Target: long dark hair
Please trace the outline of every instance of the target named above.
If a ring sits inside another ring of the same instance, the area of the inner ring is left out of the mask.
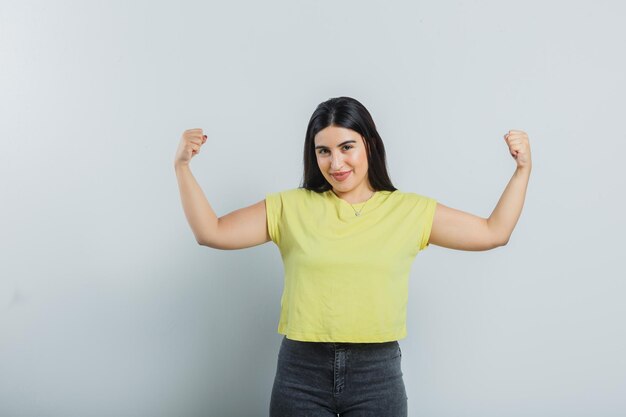
[[[383,142],[377,130],[374,122],[369,112],[360,102],[353,98],[343,96],[330,99],[318,105],[311,117],[307,128],[304,146],[304,174],[302,184],[298,187],[318,192],[322,192],[332,189],[331,185],[323,176],[318,166],[315,151],[314,137],[318,132],[331,125],[350,129],[360,134],[364,138],[368,161],[368,180],[375,191],[385,190],[390,191],[396,190],[389,177],[386,166],[386,156]]]

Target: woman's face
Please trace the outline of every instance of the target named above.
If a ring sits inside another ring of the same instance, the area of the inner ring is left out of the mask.
[[[319,168],[325,178],[337,193],[341,194],[355,190],[357,195],[366,190],[372,191],[368,178],[368,165],[367,152],[364,141],[360,134],[350,129],[334,126],[329,126],[317,133],[314,139],[316,157]],[[335,176],[339,173],[348,173],[343,176]]]

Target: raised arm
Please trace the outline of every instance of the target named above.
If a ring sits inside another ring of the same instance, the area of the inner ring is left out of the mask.
[[[271,241],[268,231],[266,216],[266,212],[265,199],[247,207],[236,210],[218,219],[218,232],[214,239],[207,239],[200,244],[217,249],[229,250],[246,248],[255,246]]]
[[[232,212],[220,218],[217,217],[192,173],[189,166],[190,159],[199,152],[200,147],[207,140],[200,129],[186,130],[182,137],[174,164],[183,208],[188,222],[193,232],[197,242],[201,245],[217,249],[240,249],[259,245],[270,240],[268,232],[266,218],[265,199],[255,204]]]
[[[443,247],[453,249],[469,251],[482,251],[491,249],[506,244],[489,228],[488,219],[484,218],[437,203],[429,240],[429,244],[432,244]]]
[[[510,154],[517,161],[517,168],[496,206],[489,218],[484,218],[451,208],[438,203],[436,209],[429,239],[429,243],[448,248],[471,251],[483,251],[507,244],[522,211],[531,169],[530,148],[527,133],[517,130],[512,130],[503,137],[508,145]]]

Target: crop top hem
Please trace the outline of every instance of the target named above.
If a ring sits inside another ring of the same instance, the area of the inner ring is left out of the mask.
[[[343,342],[362,343],[380,343],[399,340],[405,338],[407,334],[406,327],[401,330],[394,332],[389,332],[372,336],[367,336],[356,334],[335,334],[331,335],[327,333],[296,332],[279,329],[277,333],[285,335],[288,339],[293,340],[313,342],[334,342],[339,343]]]

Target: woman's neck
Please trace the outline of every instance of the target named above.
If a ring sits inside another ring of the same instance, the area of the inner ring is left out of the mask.
[[[333,189],[330,190],[338,197],[346,201],[351,204],[356,204],[363,203],[370,199],[374,195],[375,191],[370,188],[365,188],[361,190],[352,190],[344,192],[339,192]]]

